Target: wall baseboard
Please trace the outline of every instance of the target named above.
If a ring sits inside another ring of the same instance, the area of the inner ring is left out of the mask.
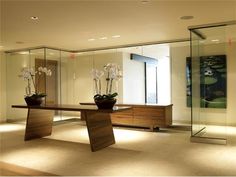
[[[22,122],[26,122],[26,118],[20,118],[16,119],[8,119],[7,118],[6,123],[11,123]]]

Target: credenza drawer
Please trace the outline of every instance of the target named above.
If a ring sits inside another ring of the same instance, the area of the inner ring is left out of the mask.
[[[133,123],[133,117],[132,116],[128,116],[116,115],[112,115],[111,118],[111,120],[113,124],[128,125],[132,125]]]
[[[131,109],[129,110],[125,110],[121,112],[116,112],[111,115],[122,115],[129,116],[133,116],[133,110]]]
[[[152,125],[153,123],[154,122],[150,119],[145,119],[133,118],[133,125],[138,126],[145,126],[146,127],[147,126],[148,127]]]
[[[159,117],[164,116],[165,112],[164,109],[150,108],[146,107],[148,108],[133,108],[133,115],[136,116],[136,115],[141,116],[157,116]]]

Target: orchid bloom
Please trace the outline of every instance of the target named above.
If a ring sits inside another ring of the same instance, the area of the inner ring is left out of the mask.
[[[101,80],[100,80],[102,76],[106,73],[106,94],[111,94],[112,90],[113,82],[113,80],[117,80],[116,81],[120,80],[121,77],[122,79],[122,72],[120,68],[120,66],[115,63],[109,63],[104,66],[104,72],[96,69],[92,69],[91,73],[93,77],[95,84],[95,89],[97,94],[101,94]]]
[[[39,67],[37,71],[33,71],[35,70],[32,68],[24,67],[23,69],[22,67],[21,74],[20,73],[19,77],[23,77],[24,80],[29,82],[28,83],[28,84],[26,88],[26,95],[31,95],[31,81],[32,81],[35,91],[36,95],[38,91],[37,88],[38,84],[35,83],[35,79],[34,78],[36,74],[40,75],[45,72],[46,76],[51,76],[52,74],[51,70],[46,68],[47,67]]]

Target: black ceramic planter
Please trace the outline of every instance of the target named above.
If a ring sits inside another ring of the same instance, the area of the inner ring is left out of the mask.
[[[42,104],[44,100],[44,97],[29,96],[28,96],[24,98],[26,99],[25,100],[28,106],[38,106]]]
[[[112,109],[114,106],[116,102],[116,99],[98,99],[100,100],[95,100],[95,104],[97,105],[98,109]]]

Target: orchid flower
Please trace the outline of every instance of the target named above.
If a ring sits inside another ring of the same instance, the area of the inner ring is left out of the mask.
[[[122,79],[122,72],[120,68],[120,66],[115,63],[107,63],[104,67],[104,72],[96,69],[92,69],[91,73],[93,77],[95,84],[95,89],[97,94],[101,94],[101,78],[106,72],[106,94],[109,94],[109,96],[112,92],[113,80],[117,80],[116,81],[120,80],[121,77]]]
[[[38,70],[36,71],[35,72],[33,68],[28,68],[26,67],[22,68],[21,73],[19,76],[19,77],[23,77],[23,80],[28,81],[28,84],[26,88],[26,94],[27,96],[31,95],[31,86],[30,82],[31,80],[34,86],[35,92],[35,94],[38,94],[38,89],[37,91],[38,82],[36,85],[34,77],[35,77],[37,73],[39,76],[43,73],[45,73],[46,76],[51,76],[52,74],[51,70],[46,68],[47,67],[38,67]],[[39,78],[38,79],[39,82]]]

